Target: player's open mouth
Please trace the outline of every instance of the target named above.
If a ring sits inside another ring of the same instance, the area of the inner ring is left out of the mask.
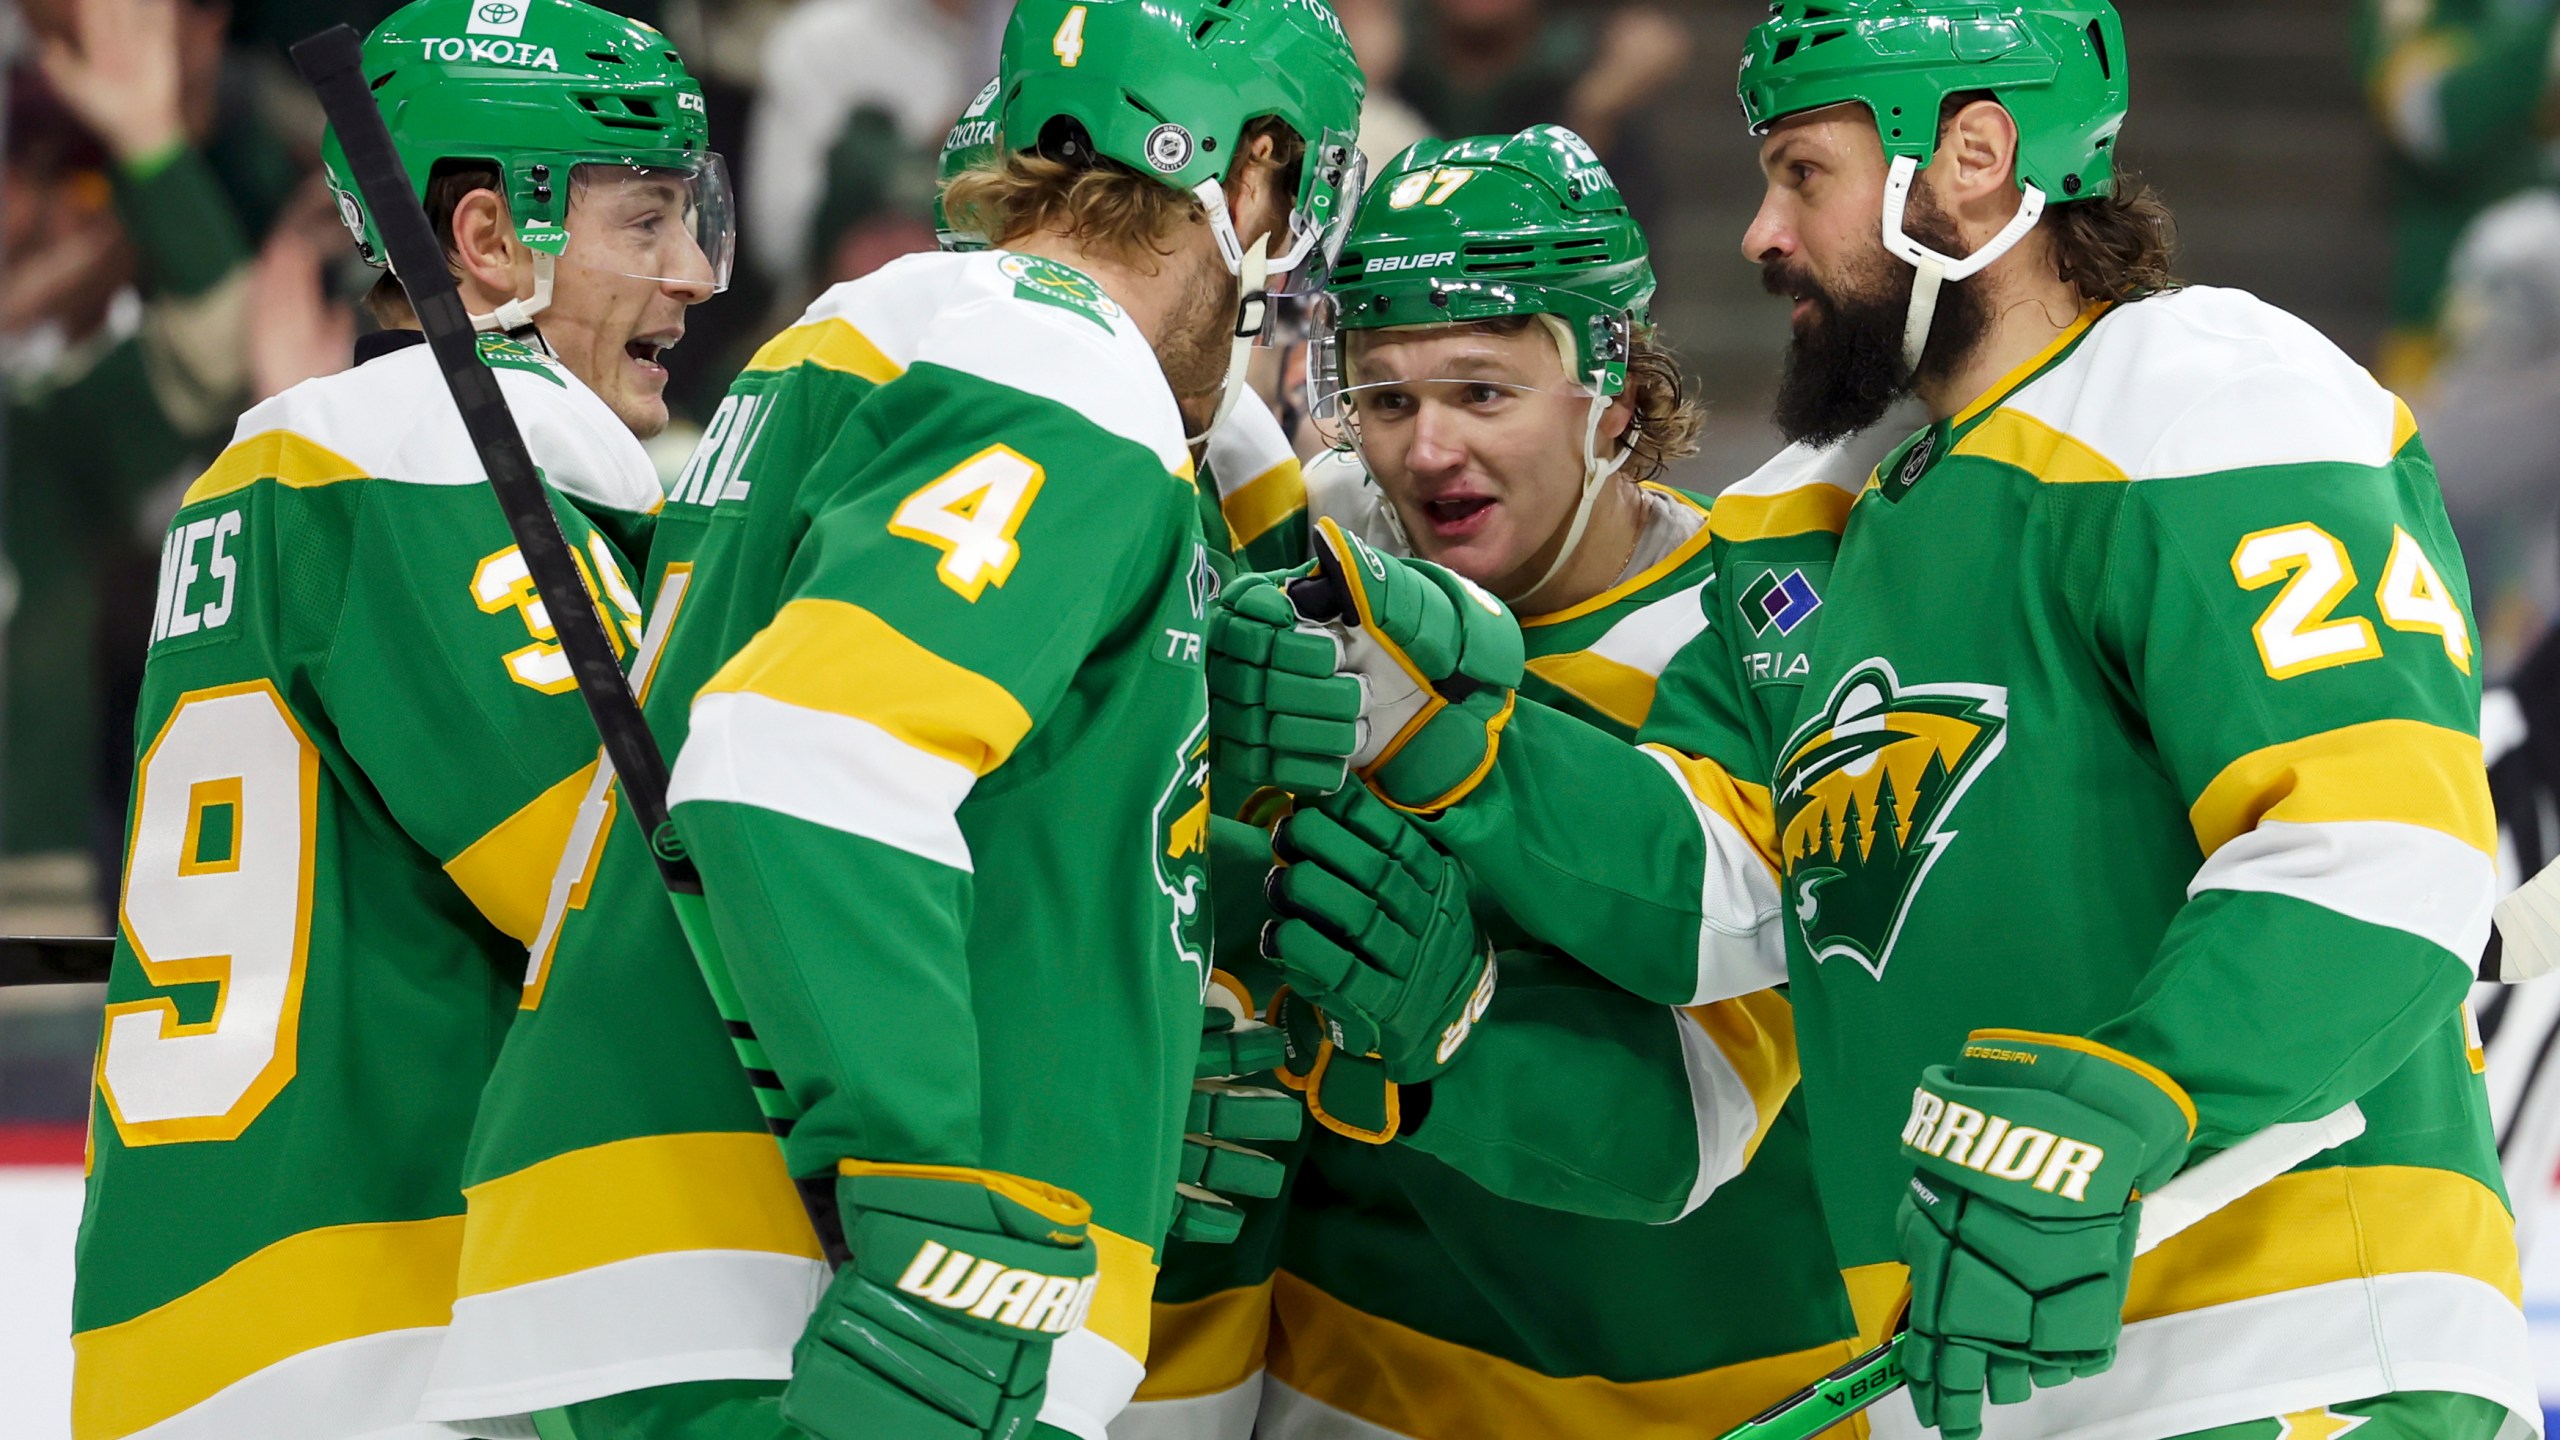
[[[1422,507],[1436,532],[1442,537],[1457,538],[1477,533],[1489,520],[1491,511],[1497,502],[1487,496],[1454,496],[1425,501]]]
[[[655,337],[645,337],[629,341],[625,347],[626,354],[647,371],[663,376],[665,372],[661,358],[674,347],[675,340]]]

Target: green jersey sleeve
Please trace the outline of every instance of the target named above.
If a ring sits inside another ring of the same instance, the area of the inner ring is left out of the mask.
[[[2064,573],[2087,577],[2075,599],[2090,641],[2114,668],[2127,717],[2146,727],[2182,797],[2202,862],[2128,1010],[2090,1037],[2158,1064],[2193,1095],[2201,1145],[2225,1144],[2274,1123],[2313,1117],[2361,1096],[2449,1022],[2470,983],[2493,901],[2495,833],[2478,736],[2477,645],[2462,568],[2425,450],[2403,406],[2381,464],[2336,460],[2179,475],[2175,455],[2154,454],[2151,478],[2088,497],[2086,518],[2061,526]],[[2373,420],[2320,373],[2269,367],[2226,383],[2161,438],[2161,451],[2227,452],[2276,414],[2284,431],[2352,435]],[[2258,1043],[2231,1044],[2231,1016],[2283,1016]]]
[[[934,362],[930,350],[856,412],[801,486],[809,517],[770,622],[697,693],[670,798],[701,867],[715,922],[775,1067],[806,1110],[789,1143],[796,1174],[856,1159],[978,1167],[985,1159],[983,1073],[969,942],[984,835],[972,835],[972,799],[1040,773],[1086,720],[1098,650],[1167,648],[1196,665],[1196,637],[1157,635],[1149,620],[1163,583],[1198,563],[1191,476],[1169,470],[1164,456],[1047,396]],[[1087,355],[1073,349],[1078,317],[1043,332],[1098,373],[1128,366],[1096,336]],[[965,333],[972,317],[958,312],[937,333]]]

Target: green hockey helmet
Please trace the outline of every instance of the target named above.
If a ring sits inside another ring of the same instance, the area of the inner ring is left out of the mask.
[[[1632,430],[1604,455],[1597,428],[1615,398],[1623,394],[1638,332],[1648,326],[1656,283],[1645,238],[1596,152],[1573,130],[1547,123],[1511,135],[1417,142],[1394,159],[1364,197],[1341,253],[1337,276],[1322,298],[1309,370],[1312,415],[1355,449],[1363,442],[1354,392],[1378,387],[1344,384],[1343,337],[1353,331],[1453,325],[1516,316],[1541,317],[1556,337],[1567,376],[1591,401],[1583,414],[1581,491],[1556,554],[1539,580],[1509,599],[1521,602],[1543,590],[1577,553],[1604,483],[1632,458]]]
[[[1746,122],[1757,135],[1785,116],[1852,102],[1872,113],[1889,165],[1882,215],[1882,245],[1917,271],[1903,339],[1905,368],[1917,372],[1943,283],[1967,280],[2003,256],[2033,229],[2046,205],[2112,195],[2115,187],[2114,148],[2130,103],[2127,58],[2120,18],[2109,0],[1777,0],[1746,41],[1738,87]],[[2010,112],[2020,134],[2015,169],[2022,200],[2012,221],[1968,257],[1945,256],[1908,234],[1904,218],[1917,171],[1933,157],[1941,108],[1948,95],[1986,91]]]
[[[1362,190],[1363,166],[1356,139],[1365,83],[1339,21],[1324,0],[1018,0],[1003,37],[998,123],[1006,145],[1070,160],[1112,161],[1201,198],[1231,269],[1242,273],[1244,257],[1220,194],[1248,123],[1269,116],[1285,122],[1306,144],[1285,250],[1268,264],[1292,292],[1320,288]]]
[[[519,239],[536,255],[537,296],[482,319],[485,328],[516,328],[547,303],[549,261],[569,251],[571,195],[593,194],[601,222],[576,259],[647,279],[707,281],[725,290],[734,253],[735,214],[724,163],[708,146],[708,117],[702,91],[666,38],[650,27],[577,0],[416,0],[388,17],[364,42],[363,67],[411,181],[422,199],[439,163],[472,160],[496,167]],[[373,219],[365,211],[335,134],[323,137],[323,163],[342,216],[367,261],[381,267],[388,259]]]
[[[989,238],[955,224],[940,197],[960,175],[990,163],[1000,148],[996,103],[1001,87],[1000,79],[991,79],[977,94],[947,134],[940,151],[936,205],[937,237],[941,249],[948,252],[973,252],[989,248]]]
[[[1359,207],[1326,298],[1310,375],[1315,414],[1328,420],[1338,413],[1341,394],[1340,336],[1349,331],[1462,323],[1515,315],[1553,315],[1573,339],[1568,375],[1600,396],[1623,391],[1634,332],[1648,323],[1656,283],[1644,235],[1591,146],[1564,126],[1546,124],[1511,135],[1417,142],[1390,162]]]

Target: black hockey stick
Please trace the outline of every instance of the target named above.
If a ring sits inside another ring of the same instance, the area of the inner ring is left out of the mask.
[[[102,983],[107,980],[114,946],[114,937],[0,936],[0,987]]]
[[[299,42],[290,51],[298,70],[317,93],[413,311],[436,359],[539,595],[546,607],[612,771],[637,824],[770,1129],[778,1138],[789,1134],[800,1113],[777,1078],[739,1002],[707,915],[700,878],[667,813],[669,771],[607,636],[599,607],[576,568],[537,472],[495,376],[479,356],[477,338],[453,276],[361,70],[361,42],[353,29],[341,24]],[[802,1184],[802,1194],[832,1259],[843,1254],[829,1176]]]

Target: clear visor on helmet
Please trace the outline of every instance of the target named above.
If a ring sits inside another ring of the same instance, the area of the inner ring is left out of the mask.
[[[600,271],[663,283],[706,285],[719,292],[728,288],[735,254],[736,210],[724,160],[717,153],[704,153],[682,165],[582,161],[572,167],[566,225],[570,237],[562,259]]]
[[[1369,432],[1411,423],[1427,410],[1486,419],[1494,419],[1527,397],[1550,394],[1589,399],[1599,392],[1572,375],[1573,362],[1549,317],[1540,315],[1534,331],[1554,338],[1564,368],[1561,382],[1545,383],[1488,371],[1412,377],[1354,374],[1348,351],[1353,335],[1365,333],[1377,341],[1436,327],[1400,327],[1362,332],[1346,331],[1336,322],[1333,296],[1318,296],[1307,366],[1308,411],[1321,438],[1334,449],[1358,450]],[[1453,319],[1451,326],[1471,323]]]
[[[1368,163],[1349,132],[1327,130],[1308,151],[1291,220],[1288,249],[1272,261],[1272,292],[1284,295],[1309,295],[1323,289],[1337,260],[1364,188]]]

